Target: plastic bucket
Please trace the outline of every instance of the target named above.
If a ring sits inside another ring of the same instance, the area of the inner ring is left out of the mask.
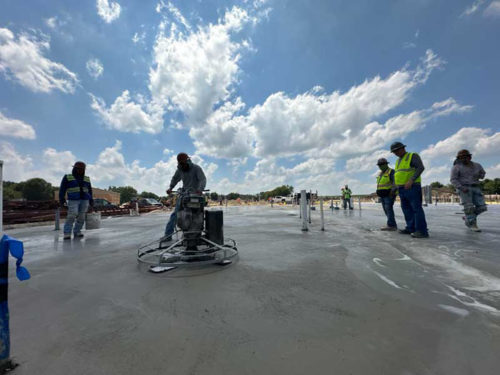
[[[85,220],[86,226],[86,230],[98,229],[100,228],[101,220],[101,212],[94,212],[92,213],[87,213],[86,216],[86,222]]]

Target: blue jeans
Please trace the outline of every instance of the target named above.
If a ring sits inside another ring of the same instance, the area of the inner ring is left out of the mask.
[[[168,222],[165,228],[165,236],[169,237],[173,235],[177,222],[177,216],[180,206],[181,200],[181,196],[178,196],[174,210],[171,214]]]
[[[399,188],[399,194],[401,202],[401,208],[402,208],[406,223],[406,230],[412,232],[420,232],[424,234],[428,234],[428,230],[425,215],[422,206],[422,190],[420,184],[413,184],[409,190],[402,187]]]
[[[487,210],[483,194],[478,186],[469,186],[467,193],[460,190],[458,192],[461,199],[461,203],[464,207],[464,211],[468,224],[476,224],[476,220],[478,215],[483,212]]]
[[[397,225],[395,219],[394,209],[393,208],[395,200],[395,197],[392,197],[388,196],[386,197],[380,197],[383,209],[387,217],[387,226],[390,227],[395,227],[396,229]]]
[[[89,205],[89,200],[67,200],[67,204],[68,210],[66,219],[64,227],[64,234],[71,234],[72,229],[75,234],[79,233],[81,230],[85,221],[85,216],[87,212]],[[73,225],[76,218],[76,223],[73,229]]]
[[[347,208],[347,204],[349,205],[349,209],[352,209],[351,200],[350,198],[343,198],[343,209],[345,210]]]

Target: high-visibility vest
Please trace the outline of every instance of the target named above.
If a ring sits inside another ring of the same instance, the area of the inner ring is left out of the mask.
[[[352,193],[350,189],[344,189],[342,193],[344,199],[350,199]]]
[[[71,174],[66,174],[66,178],[68,182],[68,187],[66,191],[69,200],[79,200],[81,199],[86,200],[90,200],[90,187],[91,185],[89,176],[84,176],[82,185],[83,197],[80,194],[80,186],[78,180]]]
[[[398,159],[395,166],[395,173],[394,178],[396,186],[403,186],[412,178],[415,173],[415,168],[411,167],[410,164],[414,153],[406,153],[403,157]],[[420,176],[413,182],[419,183],[422,181]]]
[[[377,178],[377,190],[388,190],[392,189],[393,185],[392,181],[390,179],[390,173],[392,172],[392,168],[387,168],[387,170],[383,172],[381,172]]]

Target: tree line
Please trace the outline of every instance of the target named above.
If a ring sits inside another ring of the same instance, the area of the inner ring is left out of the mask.
[[[51,183],[41,178],[33,178],[20,182],[3,181],[3,199],[8,200],[23,199],[31,201],[43,201],[55,199],[55,193],[59,187],[53,187]],[[270,197],[279,196],[287,196],[293,194],[293,186],[287,185],[282,185],[271,190],[261,192],[257,194],[242,194],[234,192],[223,195],[216,192],[209,193],[208,196],[211,200],[216,201],[224,199],[233,200],[237,199],[248,200],[266,200]],[[120,194],[120,204],[128,202],[136,198],[152,198],[159,201],[168,199],[166,196],[159,196],[155,193],[144,191],[139,194],[137,190],[131,186],[108,186],[108,191],[116,192]]]
[[[20,199],[24,199],[32,201],[54,200],[54,193],[58,188],[41,178],[33,178],[28,180],[16,183],[17,182],[3,181],[3,199],[7,200]],[[290,185],[283,185],[268,191],[263,191],[257,194],[242,194],[235,192],[223,195],[216,192],[212,192],[207,195],[212,201],[218,201],[224,199],[233,200],[238,199],[250,201],[267,200],[271,197],[280,196],[288,196],[294,193],[294,187]],[[164,196],[159,196],[151,192],[144,191],[139,194],[137,190],[131,186],[109,186],[107,190],[120,193],[120,204],[128,202],[137,197],[144,198],[152,198],[160,201],[168,198]],[[486,179],[480,182],[481,188],[485,194],[500,194],[500,177],[493,179]],[[455,189],[451,184],[445,185],[437,181],[430,184],[432,188],[437,189],[446,190],[451,193],[455,193]]]
[[[3,199],[7,200],[24,199],[30,201],[46,201],[55,199],[55,192],[60,188],[52,186],[52,184],[41,178],[34,178],[19,182],[3,181]],[[152,198],[160,200],[159,196],[151,192],[144,191],[139,194],[133,187],[129,186],[119,187],[111,186],[106,190],[120,193],[120,204],[123,203],[128,202],[134,198]]]
[[[494,179],[486,179],[480,182],[480,187],[484,194],[500,194],[500,178],[496,178]],[[435,189],[447,189],[450,193],[454,193],[456,189],[452,184],[444,185],[437,181],[430,184],[431,187]]]

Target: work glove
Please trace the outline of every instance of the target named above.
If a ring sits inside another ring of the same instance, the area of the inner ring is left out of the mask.
[[[466,193],[470,190],[466,187],[462,187],[461,190],[462,192]]]
[[[169,196],[172,192],[172,190],[170,187],[167,191],[166,189],[166,191]]]

